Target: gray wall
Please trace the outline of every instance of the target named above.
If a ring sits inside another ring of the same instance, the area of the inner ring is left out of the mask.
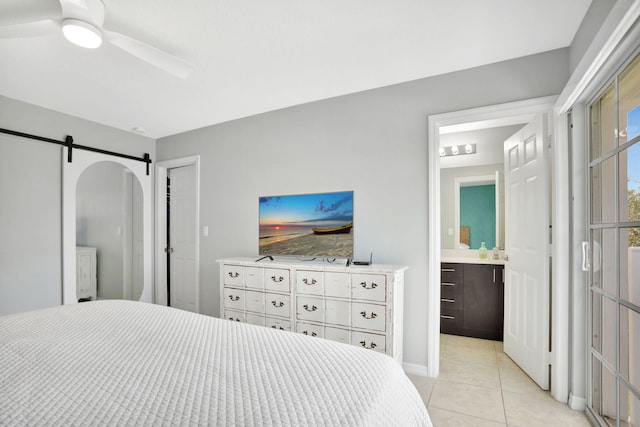
[[[0,134],[0,234],[2,241],[0,248],[0,314],[36,309],[60,304],[62,291],[61,220],[61,148],[52,144]],[[155,161],[155,140],[122,131],[0,96],[0,127],[61,140],[67,135],[72,135],[76,143],[140,156],[147,151]]]
[[[439,203],[429,198],[427,192],[427,116],[432,114],[514,101],[560,93],[569,75],[569,53],[567,48],[537,55],[275,111],[157,140],[158,160],[164,160],[200,154],[201,158],[201,225],[209,225],[209,237],[201,237],[201,312],[214,315],[219,315],[219,280],[216,259],[233,256],[252,256],[258,253],[258,196],[346,190],[354,190],[355,246],[356,258],[365,258],[372,250],[375,262],[407,265],[405,308],[405,362],[425,365],[427,349],[427,240],[428,203]]]

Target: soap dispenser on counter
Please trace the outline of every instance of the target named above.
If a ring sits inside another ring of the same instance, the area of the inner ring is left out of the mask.
[[[479,249],[479,258],[482,259],[487,259],[487,249],[485,243],[486,242],[481,242],[481,245]]]

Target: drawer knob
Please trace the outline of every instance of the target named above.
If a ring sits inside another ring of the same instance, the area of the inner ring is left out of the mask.
[[[311,279],[310,282],[307,278],[303,278],[302,282],[307,285],[315,285],[317,283],[316,279]]]
[[[231,278],[235,278],[239,277],[239,273],[237,272],[228,272],[228,274]]]
[[[311,312],[316,311],[318,306],[312,305],[310,309],[308,304],[303,305],[303,307],[306,311]]]
[[[366,281],[360,283],[361,286],[366,289],[375,289],[378,285],[375,283],[373,281],[369,287]]]
[[[377,347],[377,345],[372,341],[370,345],[368,346],[367,347],[366,341],[362,340],[364,341],[360,341],[361,346],[368,349],[373,349]]]
[[[365,318],[366,319],[373,319],[377,317],[377,314],[375,312],[371,312],[370,316],[369,314],[368,316],[366,311],[362,311],[361,313],[360,311],[361,316]]]
[[[235,295],[229,295],[230,300],[233,301],[237,301],[241,298],[239,296]]]
[[[306,331],[301,332],[305,335],[309,335],[315,337],[318,335],[314,332],[311,332],[311,334],[307,333],[309,332],[305,330]]]
[[[275,276],[271,276],[272,281],[275,282],[282,282],[284,279],[284,277],[282,276],[277,277],[274,275]]]
[[[278,307],[282,307],[284,306],[284,302],[280,301],[279,303],[274,300],[271,302],[273,306]]]

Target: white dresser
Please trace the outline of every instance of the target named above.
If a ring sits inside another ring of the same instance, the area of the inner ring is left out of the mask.
[[[95,247],[88,247],[76,246],[76,287],[77,291],[76,300],[84,299],[83,300],[89,299],[92,300],[97,300],[97,251]]]
[[[404,266],[378,265],[348,267],[324,262],[308,262],[291,260],[255,262],[254,258],[229,258],[220,260],[221,315],[228,320],[244,322],[334,340],[375,350],[387,354],[402,364],[403,308]]]

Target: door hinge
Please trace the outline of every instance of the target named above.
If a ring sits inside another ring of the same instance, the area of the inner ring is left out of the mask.
[[[553,352],[549,351],[551,352],[546,352],[544,356],[545,361],[544,359],[545,364],[552,365],[553,363]]]

